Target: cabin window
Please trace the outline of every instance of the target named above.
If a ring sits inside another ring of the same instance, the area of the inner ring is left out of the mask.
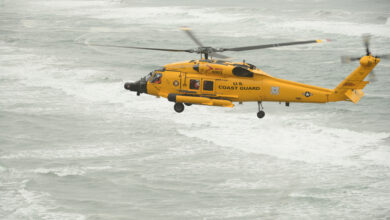
[[[191,79],[190,82],[190,89],[197,90],[199,90],[200,84],[200,80]]]
[[[152,83],[161,84],[161,82],[162,74],[160,73],[156,73],[152,78],[150,82]]]
[[[213,91],[213,86],[214,82],[213,81],[209,81],[205,80],[204,82],[203,80],[203,90],[208,91]]]
[[[241,67],[238,66],[234,68],[233,69],[232,71],[234,75],[241,77],[253,77],[253,72],[251,72],[251,71]]]

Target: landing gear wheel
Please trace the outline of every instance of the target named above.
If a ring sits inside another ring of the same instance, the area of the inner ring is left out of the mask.
[[[183,103],[175,103],[174,108],[174,110],[178,113],[179,113],[183,112],[185,107],[184,107]]]
[[[265,116],[265,112],[261,110],[261,112],[260,110],[257,114],[257,117],[261,119],[262,118]]]
[[[183,103],[187,106],[191,106],[193,104],[191,103]]]

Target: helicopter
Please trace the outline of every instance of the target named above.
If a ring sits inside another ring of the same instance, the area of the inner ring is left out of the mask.
[[[349,101],[356,104],[364,95],[362,90],[369,82],[364,80],[379,62],[381,58],[389,59],[390,55],[372,56],[369,47],[369,36],[364,36],[364,43],[366,50],[366,55],[361,57],[342,57],[343,62],[347,63],[359,59],[360,65],[333,89],[329,89],[273,77],[250,63],[242,62],[231,62],[228,57],[219,53],[227,51],[244,51],[305,44],[321,43],[325,40],[311,40],[239,47],[225,48],[216,48],[208,46],[204,46],[188,27],[181,29],[199,46],[193,49],[174,49],[143,47],[96,44],[87,44],[93,46],[125,48],[173,52],[183,52],[200,54],[200,59],[166,64],[160,69],[154,70],[136,82],[125,82],[124,87],[128,91],[136,92],[138,96],[143,93],[159,97],[163,97],[174,103],[174,110],[178,113],[184,112],[185,106],[190,106],[194,104],[210,106],[234,107],[233,102],[257,102],[258,106],[257,118],[263,118],[265,114],[262,102],[284,102],[287,107],[293,102],[306,103],[322,103],[342,101]]]

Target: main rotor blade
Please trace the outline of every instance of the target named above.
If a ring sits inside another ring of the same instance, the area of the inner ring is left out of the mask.
[[[217,53],[214,52],[209,55],[212,57],[214,57],[224,59],[232,59],[230,57]]]
[[[181,30],[183,30],[196,44],[201,47],[204,47],[202,43],[198,40],[192,32],[190,28],[186,27],[182,27]]]
[[[249,50],[262,49],[274,47],[288,46],[293,45],[305,44],[316,43],[320,43],[324,41],[320,40],[310,40],[308,41],[304,41],[290,42],[273,44],[261,45],[248,46],[244,47],[226,48],[221,48],[221,51],[245,51]]]
[[[89,44],[89,43],[86,45],[94,46],[107,47],[124,48],[138,49],[151,50],[165,51],[174,52],[187,52],[191,53],[194,51],[192,50],[187,50],[175,49],[157,48],[141,47],[127,46],[113,45],[95,44]]]

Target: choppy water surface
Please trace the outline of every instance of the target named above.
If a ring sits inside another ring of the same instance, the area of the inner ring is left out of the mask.
[[[307,104],[292,104],[289,108],[273,103],[264,103],[266,117],[259,121],[256,117],[257,105],[253,103],[237,105],[234,109],[198,106],[187,107],[184,113],[177,114],[167,100],[143,95],[139,97],[122,89],[124,82],[134,80],[167,63],[196,58],[193,54],[183,54],[88,47],[75,43],[84,41],[139,46],[178,48],[191,48],[195,45],[178,28],[182,26],[190,26],[205,44],[218,47],[237,46],[298,40],[331,38],[331,44],[309,45],[225,54],[254,64],[270,74],[291,80],[333,88],[359,64],[342,65],[339,61],[340,54],[363,55],[361,34],[372,33],[372,51],[377,54],[390,53],[390,3],[384,0],[373,3],[366,1],[276,1],[272,3],[253,1],[215,1],[209,5],[194,1],[68,0],[59,1],[39,0],[30,1],[14,0],[0,0],[0,219],[315,219],[390,219],[390,74],[390,61],[383,61],[375,68],[379,81],[365,88],[366,95],[357,106],[351,103]]]

